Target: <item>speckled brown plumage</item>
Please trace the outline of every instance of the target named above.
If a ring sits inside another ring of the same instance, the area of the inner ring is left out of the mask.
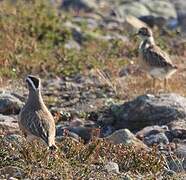
[[[151,30],[145,27],[143,27],[139,29],[138,34],[142,39],[143,40],[140,45],[139,47],[139,51],[140,57],[139,62],[142,68],[148,72],[153,78],[154,81],[153,86],[155,86],[155,79],[164,79],[164,87],[166,87],[166,82],[168,78],[169,78],[176,72],[177,68],[172,62],[170,58],[167,53],[163,51],[155,44],[153,36]]]
[[[27,101],[25,105],[21,111],[19,115],[19,126],[28,140],[32,140],[37,139],[41,140],[45,142],[49,148],[56,148],[55,143],[55,131],[56,133],[55,127],[55,123],[53,117],[49,111],[44,103],[40,90],[40,79],[34,76],[29,76],[25,79],[28,85],[29,93]]]

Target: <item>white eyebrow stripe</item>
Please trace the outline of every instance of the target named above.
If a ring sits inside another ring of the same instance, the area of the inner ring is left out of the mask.
[[[34,90],[37,90],[32,80],[28,77],[27,78],[27,79],[31,85]]]

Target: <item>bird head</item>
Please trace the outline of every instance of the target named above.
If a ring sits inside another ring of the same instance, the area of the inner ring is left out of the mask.
[[[28,75],[26,79],[26,81],[28,85],[29,90],[32,91],[39,91],[40,87],[40,79],[35,76],[31,75]]]
[[[137,35],[138,35],[144,40],[152,38],[153,36],[152,32],[149,28],[145,27],[142,27],[138,30]]]

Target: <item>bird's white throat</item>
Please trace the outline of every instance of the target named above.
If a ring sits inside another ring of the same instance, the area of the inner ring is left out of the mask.
[[[155,44],[155,42],[153,36],[147,37],[149,36],[142,36],[143,43],[145,41],[150,44]]]
[[[147,41],[151,44],[155,44],[155,42],[153,36],[151,36],[147,38]]]
[[[144,36],[142,38],[143,40],[140,44],[139,49],[143,49],[146,48],[144,49],[148,48],[150,48],[148,47],[155,44],[154,38],[152,36],[148,37]]]

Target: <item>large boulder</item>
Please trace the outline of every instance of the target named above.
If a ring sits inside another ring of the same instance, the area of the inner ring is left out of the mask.
[[[140,96],[133,100],[129,102],[127,102],[122,105],[116,105],[112,106],[111,105],[109,119],[111,116],[113,120],[111,121],[112,125],[115,129],[121,129],[125,128],[129,129],[134,132],[136,132],[147,126],[158,125],[171,125],[172,123],[185,122],[186,120],[186,98],[176,94],[171,93],[169,94],[161,94],[156,96],[154,95],[148,95],[150,94]],[[105,119],[101,124],[107,123]]]
[[[118,5],[116,5],[116,10],[121,17],[125,17],[128,15],[132,15],[136,17],[146,16],[150,16],[151,15],[155,17],[162,17],[166,19],[172,18],[176,19],[177,17],[177,15],[176,10],[174,6],[170,1],[166,0],[158,0],[154,1],[150,0],[141,0],[140,2],[136,1],[130,1],[124,2]]]
[[[132,2],[128,3],[125,3],[119,6],[118,7],[118,12],[121,17],[126,17],[127,15],[131,15],[136,17],[145,16],[151,15],[150,14],[150,12],[147,7],[145,7],[142,3],[138,2]]]
[[[150,0],[142,0],[142,2],[150,11],[152,16],[153,14],[156,18],[156,16],[163,17],[166,19],[172,18],[176,19],[177,17],[177,15],[174,5],[167,0],[158,0],[154,1]]]

